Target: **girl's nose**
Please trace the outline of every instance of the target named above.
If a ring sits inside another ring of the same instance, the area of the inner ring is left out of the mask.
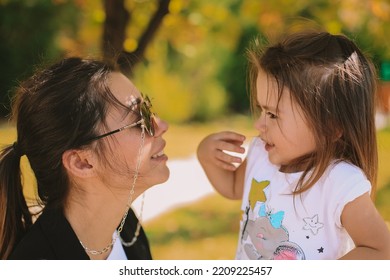
[[[261,113],[260,117],[256,120],[255,125],[254,125],[256,130],[257,130],[262,134],[264,134],[266,131],[266,118],[264,113]]]
[[[169,126],[167,122],[161,119],[157,116],[154,116],[153,121],[154,121],[155,131],[155,136],[159,136],[163,134],[167,131]]]

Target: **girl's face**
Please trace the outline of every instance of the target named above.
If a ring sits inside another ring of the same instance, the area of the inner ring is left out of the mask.
[[[103,173],[104,179],[109,181],[110,185],[119,186],[123,185],[129,189],[132,185],[134,173],[139,160],[140,160],[139,173],[135,189],[135,196],[139,195],[151,186],[165,182],[169,176],[169,170],[166,164],[168,158],[164,153],[165,141],[162,137],[168,128],[168,124],[155,116],[154,123],[155,131],[154,136],[150,136],[146,131],[141,155],[139,156],[140,148],[142,144],[141,137],[141,130],[139,126],[128,128],[111,136],[107,137],[110,147],[107,151],[107,159],[110,160],[110,166],[114,167],[114,172],[109,168],[104,170],[111,170],[110,174]],[[133,83],[122,74],[114,71],[110,76],[109,86],[111,91],[119,101],[129,107],[131,107],[131,102],[138,98],[142,98],[140,93]],[[111,107],[108,112],[107,119],[107,123],[109,131],[117,129],[136,122],[140,120],[139,111],[140,106],[135,104],[134,113],[125,114],[117,109]]]
[[[262,112],[260,116],[255,123],[255,127],[260,133],[260,137],[265,143],[265,148],[268,153],[270,162],[276,165],[280,166],[280,170],[286,172],[295,172],[303,170],[290,170],[289,165],[293,160],[305,155],[312,153],[316,148],[314,136],[305,119],[301,108],[290,99],[290,91],[284,87],[282,96],[278,104],[278,88],[276,80],[272,77],[266,74],[264,71],[260,70],[258,74],[256,85],[257,89],[257,105],[261,108]]]

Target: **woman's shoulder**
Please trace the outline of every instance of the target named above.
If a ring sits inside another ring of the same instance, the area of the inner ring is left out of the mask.
[[[50,254],[50,248],[48,240],[45,235],[41,224],[40,217],[38,219],[23,237],[19,243],[18,243],[13,251],[9,257],[9,259],[18,260],[30,260],[47,259],[51,259]]]
[[[81,259],[89,259],[79,242],[76,235],[61,210],[44,210],[43,212],[15,248],[9,259],[29,260],[50,259],[74,260]]]

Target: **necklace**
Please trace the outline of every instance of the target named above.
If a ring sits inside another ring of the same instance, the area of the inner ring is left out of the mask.
[[[119,233],[118,235],[120,240],[123,246],[128,247],[132,247],[130,246],[134,245],[138,238],[140,232],[142,219],[143,208],[144,204],[145,193],[144,191],[142,198],[140,214],[139,214],[137,226],[133,237],[131,241],[129,242],[124,241],[120,235]]]
[[[138,153],[136,166],[131,189],[126,208],[126,210],[123,216],[120,224],[117,230],[115,235],[107,246],[100,250],[96,250],[88,248],[80,239],[79,241],[84,250],[88,253],[92,255],[100,255],[105,253],[111,249],[119,236],[122,244],[126,247],[131,247],[137,240],[140,232],[141,226],[141,222],[144,202],[145,192],[143,193],[141,207],[140,216],[139,214],[137,226],[134,236],[130,242],[126,242],[121,238],[120,233],[121,233],[133,201],[133,198],[135,186],[138,177],[141,160],[141,155],[143,150],[145,137],[145,127],[142,123],[141,128],[142,128],[141,135],[141,144]]]

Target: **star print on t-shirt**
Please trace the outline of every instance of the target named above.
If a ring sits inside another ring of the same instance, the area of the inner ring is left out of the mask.
[[[252,180],[251,187],[249,195],[249,203],[252,210],[254,209],[257,202],[264,202],[266,201],[266,197],[264,191],[264,189],[271,183],[268,181],[262,181],[258,182],[257,180],[253,178]]]
[[[318,232],[320,228],[321,229],[324,225],[324,224],[319,222],[318,219],[319,221],[318,215],[314,215],[313,217],[309,217],[303,218],[303,220],[305,223],[304,227],[302,228],[305,230],[310,230],[315,236]]]

